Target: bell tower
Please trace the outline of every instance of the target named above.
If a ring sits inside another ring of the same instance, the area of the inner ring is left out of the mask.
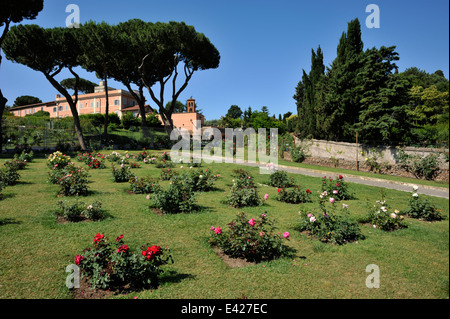
[[[195,111],[195,99],[190,98],[190,99],[187,100],[187,112],[190,113],[194,113]]]

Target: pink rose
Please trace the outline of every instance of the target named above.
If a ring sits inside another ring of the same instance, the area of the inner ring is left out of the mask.
[[[288,239],[290,235],[289,232],[284,232],[283,234],[284,238]]]
[[[256,223],[255,219],[251,218],[253,219],[251,219],[247,222],[252,226],[254,226]]]
[[[268,194],[265,194],[264,197],[265,200],[267,200],[269,196]]]
[[[222,231],[220,227],[218,227],[214,229],[215,234],[221,234]]]
[[[335,201],[335,199],[334,198],[330,198],[329,201],[330,203],[334,203]]]

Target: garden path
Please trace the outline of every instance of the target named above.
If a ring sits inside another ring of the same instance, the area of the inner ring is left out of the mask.
[[[348,174],[341,174],[345,179],[345,180],[349,182],[371,186],[380,187],[408,192],[412,192],[413,183],[408,183],[371,177],[360,176]],[[298,174],[316,177],[331,176],[335,175],[336,173],[323,170],[318,170],[296,167],[282,165],[278,165],[278,169],[289,173]],[[423,185],[419,185],[418,193],[432,196],[445,198],[449,199],[449,190],[448,188]],[[264,164],[244,161],[243,163],[235,163],[237,164],[249,166],[266,168]],[[221,159],[218,157],[211,156],[210,159],[217,160]]]

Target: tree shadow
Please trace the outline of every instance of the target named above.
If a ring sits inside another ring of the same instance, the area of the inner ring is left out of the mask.
[[[192,280],[196,278],[196,276],[191,274],[177,273],[177,272],[173,270],[169,270],[164,272],[159,279],[159,284],[172,283],[179,283],[183,281],[184,280]]]
[[[20,221],[18,221],[12,218],[0,218],[0,226],[2,226],[10,224],[15,224],[17,225],[23,223]]]

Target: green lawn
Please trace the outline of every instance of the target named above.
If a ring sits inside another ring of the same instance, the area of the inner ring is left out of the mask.
[[[65,269],[83,249],[89,247],[96,233],[102,233],[111,239],[121,234],[132,249],[139,249],[140,245],[152,244],[170,248],[175,263],[165,266],[165,274],[158,289],[129,293],[114,298],[166,299],[181,298],[261,298],[275,299],[280,298],[449,298],[449,202],[445,199],[429,198],[441,208],[446,217],[444,221],[431,223],[407,218],[408,228],[387,233],[362,224],[362,230],[367,239],[342,246],[322,244],[295,230],[299,220],[298,212],[317,206],[317,203],[294,205],[276,201],[277,188],[266,186],[269,176],[259,174],[259,169],[228,164],[203,164],[202,169],[209,168],[223,176],[216,183],[216,191],[198,194],[198,202],[204,209],[197,213],[160,216],[151,212],[145,195],[127,194],[129,183],[113,184],[110,164],[104,169],[90,171],[90,195],[80,199],[89,202],[99,200],[112,217],[96,222],[57,224],[51,211],[56,207],[58,187],[46,182],[49,171],[43,158],[34,160],[21,174],[21,183],[3,190],[4,198],[0,202],[0,298],[70,298],[71,294],[65,285],[66,276]],[[290,231],[289,246],[297,250],[297,256],[239,268],[229,268],[207,244],[210,226],[226,226],[241,210],[253,218],[266,211],[269,218],[275,218],[280,232]],[[244,168],[256,177],[260,198],[269,193],[269,198],[262,207],[235,209],[230,207],[220,201],[228,194],[232,179],[231,174],[234,168]],[[380,199],[380,190],[374,187],[350,184],[351,190],[356,193],[357,200],[346,201],[354,217],[366,215],[366,200],[373,202]],[[406,209],[410,193],[388,190],[385,198],[395,209]],[[380,289],[366,288],[366,267],[371,263],[380,267]],[[315,195],[321,186],[321,179],[291,174],[302,187],[311,189]],[[152,165],[146,165],[133,170],[136,176],[159,176],[159,170]],[[182,171],[190,168],[176,165],[175,170]],[[169,182],[160,182],[164,187]]]

